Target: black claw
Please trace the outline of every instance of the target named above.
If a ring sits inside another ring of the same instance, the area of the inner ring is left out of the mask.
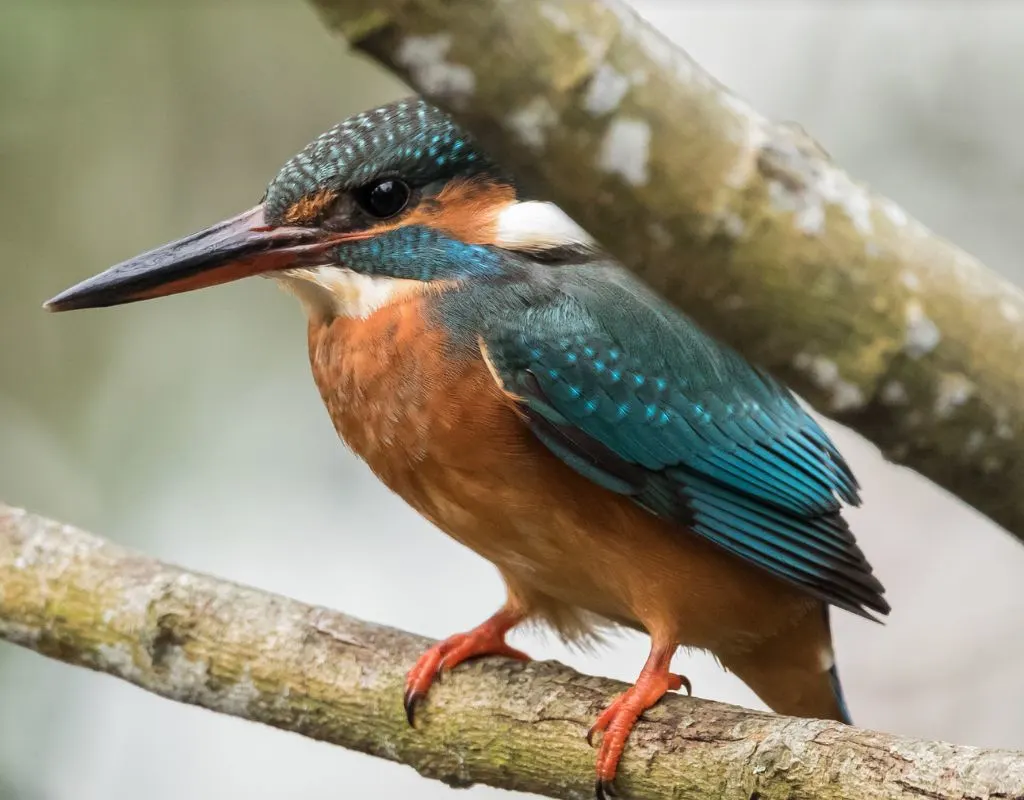
[[[417,705],[424,695],[412,689],[408,689],[405,694],[403,700],[404,707],[407,719],[410,726],[415,727],[415,716]]]
[[[613,780],[607,780],[598,778],[595,785],[595,794],[596,800],[608,800],[612,798],[618,797]]]
[[[686,692],[688,696],[692,696],[692,685],[690,681],[687,676],[683,675],[678,675],[682,683],[682,688],[685,688]]]
[[[586,739],[588,746],[592,747],[594,746],[593,741],[594,737],[597,731],[592,727],[588,731],[586,735]]]

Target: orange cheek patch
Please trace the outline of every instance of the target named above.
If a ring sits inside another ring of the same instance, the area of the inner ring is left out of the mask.
[[[410,212],[396,221],[384,222],[373,227],[338,236],[338,241],[355,241],[369,238],[404,227],[420,225],[440,231],[450,237],[469,244],[489,245],[497,243],[498,217],[502,210],[516,201],[515,191],[511,186],[480,179],[455,179],[435,197],[423,200]],[[288,216],[302,204],[304,199],[289,210]],[[326,205],[333,201],[332,197],[322,202]]]
[[[337,192],[329,189],[322,189],[315,193],[301,198],[286,211],[283,219],[290,224],[306,224],[315,221],[322,213],[337,197]]]
[[[452,180],[433,200],[424,202],[401,221],[401,225],[423,225],[442,231],[452,238],[471,244],[494,244],[496,240],[499,213],[504,208],[515,201],[515,191],[511,186],[478,179]]]

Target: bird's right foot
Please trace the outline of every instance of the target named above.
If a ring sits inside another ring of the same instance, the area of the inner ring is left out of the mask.
[[[410,725],[414,725],[417,706],[425,697],[431,686],[443,671],[449,670],[468,659],[485,656],[499,656],[524,661],[532,660],[527,654],[508,645],[505,641],[506,634],[522,619],[520,615],[506,609],[502,609],[482,624],[468,632],[456,634],[436,644],[423,653],[407,675],[404,708]]]
[[[597,800],[604,800],[616,796],[614,782],[619,762],[631,731],[643,712],[655,705],[666,693],[684,688],[689,696],[693,691],[688,677],[668,672],[669,662],[675,647],[654,650],[635,684],[611,703],[598,718],[587,734],[587,741],[592,745],[596,734],[602,733],[597,755],[595,793]]]

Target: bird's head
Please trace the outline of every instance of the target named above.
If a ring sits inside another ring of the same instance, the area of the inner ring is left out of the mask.
[[[255,275],[277,276],[315,311],[343,313],[352,304],[353,278],[368,281],[453,282],[496,275],[510,260],[590,249],[592,243],[587,234],[552,203],[521,198],[514,184],[445,113],[419,100],[409,99],[353,116],[317,138],[286,163],[269,185],[263,203],[200,232],[123,262],[61,293],[45,305],[55,311],[116,305],[193,290]]]

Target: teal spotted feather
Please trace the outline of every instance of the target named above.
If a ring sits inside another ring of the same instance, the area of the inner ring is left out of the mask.
[[[630,496],[653,513],[680,522],[720,546],[831,604],[871,618],[889,611],[882,588],[841,515],[842,503],[859,504],[857,481],[829,437],[783,386],[707,335],[616,266],[533,268],[527,281],[481,291],[470,305],[487,310],[479,319],[488,358],[508,391],[521,398],[533,431],[545,445],[575,470],[610,490]]]

